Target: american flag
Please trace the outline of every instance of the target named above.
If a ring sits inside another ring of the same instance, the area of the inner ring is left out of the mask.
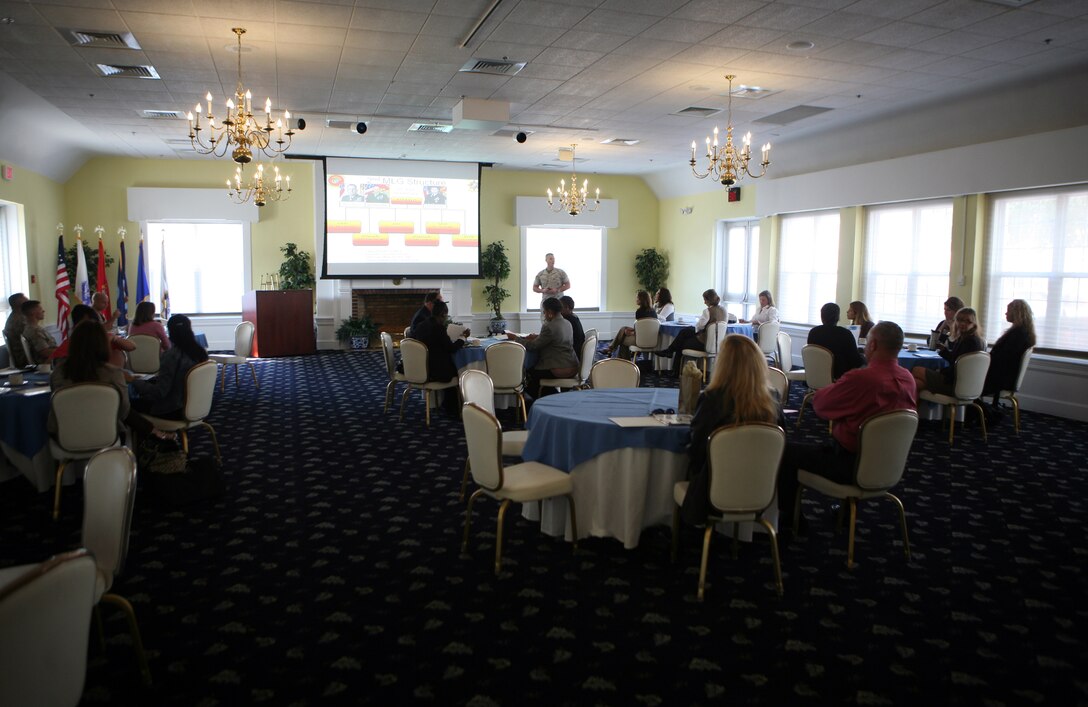
[[[57,323],[63,340],[68,338],[70,325],[69,321],[70,309],[69,291],[71,287],[64,255],[63,235],[59,235],[58,240],[58,261],[57,266],[55,296],[58,302]]]

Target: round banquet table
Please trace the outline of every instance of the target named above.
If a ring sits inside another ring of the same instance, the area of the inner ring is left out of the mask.
[[[40,492],[45,492],[54,485],[56,464],[49,451],[46,425],[51,399],[47,373],[29,373],[24,376],[30,386],[13,390],[2,389],[0,396],[0,451],[3,457],[0,461],[0,482],[23,475]],[[72,464],[66,467],[62,483],[71,484],[76,481],[78,465]]]
[[[949,362],[939,355],[936,351],[932,351],[927,349],[921,349],[912,352],[905,349],[900,352],[898,357],[899,365],[909,370],[916,366],[921,366],[932,369],[940,369],[950,366]]]

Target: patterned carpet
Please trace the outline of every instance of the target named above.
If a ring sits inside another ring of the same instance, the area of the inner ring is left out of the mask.
[[[907,507],[914,561],[903,557],[894,508],[887,501],[861,504],[857,568],[845,569],[846,534],[835,533],[831,501],[806,494],[810,533],[783,548],[784,598],[775,597],[766,539],[743,545],[734,561],[724,540],[712,545],[707,601],[695,602],[700,540],[697,529],[685,529],[678,563],[668,563],[669,528],[649,528],[634,551],[611,539],[587,539],[576,552],[514,513],[508,514],[504,574],[492,575],[495,503],[480,502],[470,554],[459,554],[463,507],[457,499],[465,451],[460,423],[438,413],[425,431],[419,398],[411,400],[403,424],[381,410],[386,378],[378,352],[330,352],[308,357],[260,361],[260,391],[247,382],[217,394],[212,416],[224,452],[227,496],[178,511],[159,507],[139,493],[127,567],[114,588],[136,606],[155,683],[142,688],[122,615],[106,608],[107,650],[93,642],[83,704],[200,706],[254,704],[641,705],[846,703],[871,704],[1088,704],[1085,511],[1088,425],[1025,412],[1021,437],[1014,437],[1010,415],[984,444],[977,428],[960,432],[951,451],[939,423],[922,422],[899,494]],[[61,521],[49,521],[50,498],[18,479],[0,486],[0,566],[39,560],[78,543],[83,490],[65,488]],[[822,440],[827,428],[808,413],[801,430],[789,429],[790,439]],[[194,432],[194,454],[212,454],[206,433]],[[649,374],[642,384],[669,384]]]

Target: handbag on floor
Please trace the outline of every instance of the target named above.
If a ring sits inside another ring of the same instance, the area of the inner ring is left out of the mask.
[[[179,508],[202,501],[219,497],[225,493],[226,487],[219,464],[212,457],[189,458],[183,470],[177,473],[149,473],[144,478],[145,490],[159,503],[170,508]]]
[[[677,410],[678,414],[692,415],[695,411],[702,386],[702,372],[693,362],[689,361],[684,364],[681,373],[679,383],[679,396]]]
[[[137,467],[139,472],[145,474],[174,474],[184,472],[186,465],[186,455],[178,441],[162,439],[151,435],[146,435],[140,439],[137,449]]]

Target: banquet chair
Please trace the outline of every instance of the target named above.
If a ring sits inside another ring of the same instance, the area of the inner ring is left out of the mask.
[[[188,430],[201,426],[207,429],[210,433],[217,461],[221,463],[221,456],[214,428],[205,419],[211,411],[217,374],[217,364],[210,359],[193,366],[186,374],[183,419],[174,419],[157,417],[146,413],[140,413],[156,428],[180,433],[183,451],[188,454],[189,448]]]
[[[76,384],[59,390],[52,394],[51,407],[57,422],[57,434],[49,439],[50,454],[57,462],[54,496],[53,519],[57,520],[59,516],[63,472],[70,461],[88,459],[103,448],[121,445],[121,440],[118,431],[118,413],[121,402],[121,393],[114,387],[104,383],[89,382]]]
[[[918,425],[918,413],[913,410],[899,410],[870,417],[860,426],[859,443],[853,484],[840,484],[803,469],[798,469],[798,481],[793,528],[799,528],[801,497],[804,488],[810,488],[830,497],[849,501],[849,527],[847,559],[848,568],[854,568],[855,529],[858,501],[873,498],[886,497],[898,506],[906,558],[910,560],[910,548],[903,503],[888,491],[900,482]]]
[[[38,364],[32,347],[28,339],[24,336],[20,336],[21,343],[27,363],[27,367],[33,367]]]
[[[599,340],[600,340],[600,336],[598,330],[595,328],[591,328],[584,331],[584,335],[586,339],[590,338],[591,336]]]
[[[400,382],[407,382],[404,374],[396,370],[396,366],[394,349],[392,337],[388,332],[382,331],[380,335],[386,368],[389,381],[386,388],[385,402],[383,412],[387,412],[396,392],[396,384]]]
[[[990,362],[990,354],[979,351],[961,355],[955,362],[956,381],[953,395],[945,395],[926,390],[919,391],[918,398],[947,407],[947,415],[949,419],[949,445],[954,444],[955,414],[959,407],[973,406],[977,410],[984,441],[988,439],[984,413],[978,401],[981,396]]]
[[[706,336],[706,342],[704,350],[684,349],[681,353],[682,357],[701,359],[701,366],[703,382],[707,382],[707,361],[716,359],[720,347],[721,341],[727,333],[727,326],[725,322],[709,322],[705,328]]]
[[[103,449],[88,462],[85,476],[84,513],[82,531],[82,543],[93,555],[97,568],[94,598],[96,604],[107,602],[120,608],[126,617],[139,667],[145,684],[151,685],[151,676],[133,606],[124,597],[109,592],[115,578],[123,569],[128,550],[130,529],[136,490],[136,459],[128,448]]]
[[[825,347],[813,344],[807,344],[802,349],[802,356],[804,379],[807,389],[798,413],[797,426],[800,426],[806,404],[808,404],[817,391],[833,383],[833,366],[834,356],[832,352]]]
[[[428,363],[428,347],[423,343],[413,338],[406,338],[401,343],[401,352],[404,371],[404,380],[408,386],[402,395],[400,407],[400,420],[403,420],[404,406],[407,398],[414,389],[422,392],[425,408],[425,419],[427,428],[430,422],[430,411],[432,400],[438,390],[456,389],[458,383],[457,378],[452,378],[448,381],[428,381],[429,368]]]
[[[777,350],[778,368],[785,372],[789,372],[792,368],[792,338],[790,334],[780,330],[777,336]]]
[[[766,370],[767,381],[769,388],[777,394],[780,406],[784,408],[787,405],[789,392],[789,381],[785,373],[780,369],[773,367],[767,367]]]
[[[156,337],[144,334],[136,334],[127,338],[136,348],[128,353],[128,357],[130,369],[136,373],[157,373],[159,369],[161,348],[160,340]]]
[[[742,425],[719,427],[708,438],[709,500],[710,509],[705,526],[697,594],[698,601],[704,600],[706,575],[711,537],[717,522],[733,522],[734,556],[739,523],[745,521],[757,522],[765,527],[770,537],[776,588],[779,597],[784,593],[776,532],[773,526],[762,514],[775,503],[779,463],[785,446],[785,432],[775,424],[751,423]],[[689,481],[675,483],[672,531],[672,561],[676,560],[679,542],[680,508],[689,490]]]
[[[639,353],[648,353],[652,356],[660,351],[660,328],[661,322],[654,317],[636,320],[634,326],[635,344],[628,347],[632,361],[637,361]]]
[[[501,427],[494,416],[478,405],[468,402],[463,408],[462,414],[471,465],[471,474],[475,483],[480,487],[470,496],[466,509],[462,552],[467,554],[473,505],[477,498],[484,494],[500,502],[497,520],[494,572],[498,575],[501,569],[504,515],[511,502],[526,503],[565,495],[569,505],[573,549],[577,550],[577,531],[573,484],[570,474],[539,462],[526,462],[505,468],[502,461]]]
[[[777,322],[766,322],[758,326],[756,333],[757,342],[765,357],[775,360],[778,355],[778,336],[780,332],[780,324]],[[777,362],[778,367],[781,367],[781,362]]]
[[[594,364],[591,369],[589,379],[589,386],[594,389],[617,388],[636,388],[640,386],[640,372],[638,366],[630,360],[615,358],[608,358]]]
[[[515,341],[503,341],[488,347],[485,351],[485,363],[487,372],[492,380],[496,394],[514,395],[517,399],[521,422],[527,420],[527,409],[524,394],[524,374],[526,350],[522,344]]]
[[[1014,412],[1014,425],[1016,434],[1019,435],[1020,429],[1020,409],[1017,395],[1027,371],[1034,348],[1030,346],[1022,355],[1021,365],[1016,380],[1015,387],[1011,390],[1003,390],[998,392],[998,398],[1011,401]]]
[[[463,372],[459,378],[459,386],[463,403],[473,403],[494,416],[494,388],[490,376],[484,371],[470,369]],[[501,452],[503,456],[521,457],[529,434],[527,430],[502,431],[501,442]],[[466,458],[465,469],[459,497],[459,501],[464,501],[470,473],[471,460]]]
[[[259,385],[254,364],[247,358],[251,355],[255,328],[253,323],[248,321],[242,321],[235,327],[234,336],[235,341],[234,354],[209,354],[209,358],[222,366],[222,376],[220,386],[222,392],[225,388],[225,382],[227,366],[233,366],[236,388],[239,384],[238,367],[243,364],[248,365],[256,387],[259,389]]]
[[[597,345],[597,337],[587,337],[583,344],[580,361],[580,367],[576,377],[568,378],[545,378],[540,381],[540,388],[573,389],[583,388],[588,385],[589,378],[594,362],[594,357]]]
[[[95,560],[85,548],[50,557],[40,564],[15,566],[0,570],[0,705],[50,705],[75,707],[81,700],[85,681],[89,632],[95,596],[96,570]]]

